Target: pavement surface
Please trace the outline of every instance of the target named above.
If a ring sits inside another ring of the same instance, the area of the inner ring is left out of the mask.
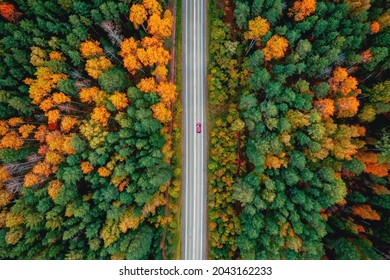
[[[206,0],[183,0],[182,8],[183,46],[183,56],[182,60],[183,66],[183,83],[182,87],[183,97],[183,130],[184,136],[183,175],[182,242],[182,259],[189,260],[199,260],[206,259],[207,255],[207,239],[206,235],[207,221],[207,151],[206,138],[207,134],[206,117],[206,53],[207,23]],[[202,130],[200,134],[196,132],[196,123],[201,123]]]

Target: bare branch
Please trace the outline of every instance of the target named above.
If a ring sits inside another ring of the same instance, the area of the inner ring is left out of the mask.
[[[110,21],[103,21],[100,26],[106,31],[113,45],[117,45],[119,46],[122,42],[124,37],[120,34],[121,32],[120,28],[112,22]]]

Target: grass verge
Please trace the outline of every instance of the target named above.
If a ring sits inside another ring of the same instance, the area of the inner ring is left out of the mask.
[[[181,244],[182,232],[181,228],[182,222],[182,202],[181,197],[182,171],[182,0],[176,0],[176,21],[175,64],[175,83],[177,88],[178,96],[175,105],[174,117],[173,142],[174,173],[174,180],[180,185],[180,196],[174,201],[175,205],[174,206],[177,210],[173,218],[173,223],[175,226],[174,231],[172,231],[172,244],[170,245],[172,248],[169,259],[174,259],[176,260],[181,259]]]

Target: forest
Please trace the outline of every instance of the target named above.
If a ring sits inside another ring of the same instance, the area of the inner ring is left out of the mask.
[[[236,0],[208,0],[208,76],[208,125],[203,127],[208,139],[207,189],[208,193],[207,229],[208,258],[235,260],[252,259],[313,260],[390,259],[390,78],[390,2],[385,0]],[[163,260],[180,258],[182,163],[180,59],[180,42],[181,0],[0,0],[0,259],[114,260],[133,259]]]
[[[77,1],[69,0],[47,1],[0,1],[0,181],[0,259],[162,259],[171,256],[172,235],[175,230],[173,215],[178,211],[173,203],[168,206],[169,196],[173,202],[179,195],[178,187],[168,187],[172,182],[177,186],[172,146],[174,105],[177,97],[176,86],[170,75],[171,48],[170,41],[174,19],[171,6],[164,1],[151,0],[135,1]]]
[[[390,109],[389,53],[390,37],[390,6],[388,1],[372,0],[317,1],[312,0],[283,1],[279,0],[209,0],[209,49],[208,80],[210,120],[209,199],[209,259],[390,259],[390,191],[389,187],[390,149],[389,115]]]

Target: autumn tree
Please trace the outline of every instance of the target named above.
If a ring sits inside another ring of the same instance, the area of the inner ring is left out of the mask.
[[[21,12],[16,11],[15,6],[12,4],[11,4],[4,3],[0,4],[0,15],[10,22],[16,23],[22,14]]]
[[[268,40],[264,49],[263,50],[265,60],[268,61],[274,58],[275,59],[279,59],[283,57],[284,57],[286,51],[289,45],[287,39],[278,35],[274,35]]]
[[[296,21],[301,21],[303,20],[308,16],[315,12],[316,6],[316,1],[314,0],[300,0],[298,1],[294,1],[293,6],[293,7],[289,9],[289,15],[294,17],[295,22]]]
[[[141,4],[135,4],[131,6],[130,10],[130,14],[129,19],[134,25],[135,29],[138,29],[140,25],[143,25],[147,18],[147,12],[143,5]]]

